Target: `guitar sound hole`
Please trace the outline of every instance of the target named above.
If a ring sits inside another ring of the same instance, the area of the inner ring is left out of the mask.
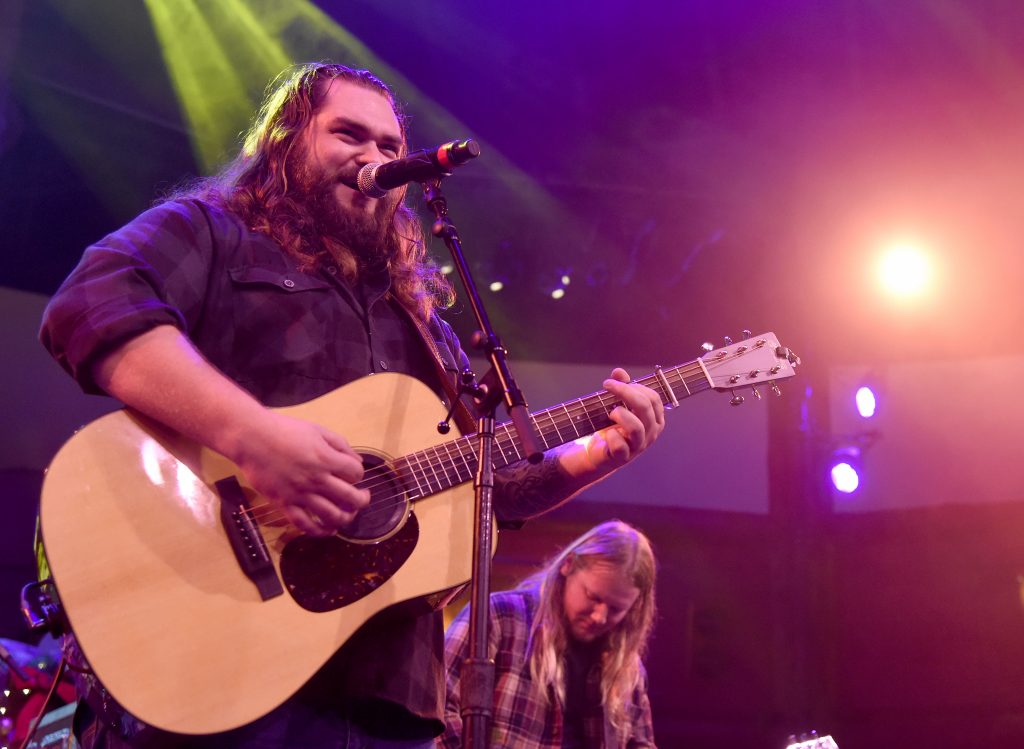
[[[357,541],[374,541],[388,536],[401,526],[409,512],[409,503],[401,479],[392,469],[382,457],[371,454],[361,454],[364,470],[364,479],[357,484],[358,487],[369,489],[371,494],[370,504],[357,514],[353,523],[339,533],[342,537]]]

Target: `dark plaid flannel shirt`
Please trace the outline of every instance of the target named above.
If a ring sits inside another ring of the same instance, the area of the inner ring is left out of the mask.
[[[561,749],[563,737],[563,707],[552,694],[550,705],[545,705],[540,689],[532,680],[529,664],[530,631],[537,606],[536,592],[527,590],[516,590],[492,594],[490,601],[489,655],[495,660],[495,683],[491,743],[492,749]],[[641,685],[635,689],[627,706],[624,725],[617,731],[606,719],[600,707],[584,717],[586,749],[654,749],[653,725],[644,672]],[[447,695],[445,711],[446,731],[437,741],[439,749],[460,749],[462,728],[460,696],[460,676],[462,665],[469,654],[469,610],[467,606],[452,622],[445,635],[445,664],[447,672]],[[600,705],[600,665],[596,665],[587,678],[587,688],[591,704]]]
[[[180,328],[212,364],[268,406],[286,406],[310,400],[356,379],[387,369],[417,376],[438,389],[435,368],[408,321],[386,293],[390,282],[385,274],[367,280],[360,300],[330,266],[315,273],[302,273],[269,237],[249,231],[235,216],[198,200],[162,203],[87,249],[81,261],[47,306],[40,337],[53,356],[89,392],[101,392],[91,376],[91,366],[100,357],[135,336],[164,323]],[[333,698],[340,704],[349,698],[382,698],[401,705],[440,730],[443,711],[442,629],[440,613],[366,624],[330,663]],[[451,328],[435,316],[428,327],[451,375],[469,364]]]

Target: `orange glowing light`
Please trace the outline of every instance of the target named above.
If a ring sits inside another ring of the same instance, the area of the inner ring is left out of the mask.
[[[890,247],[882,256],[878,266],[878,276],[884,288],[894,295],[902,297],[912,297],[921,295],[928,287],[932,276],[932,265],[928,254],[918,246],[911,244],[898,244]]]

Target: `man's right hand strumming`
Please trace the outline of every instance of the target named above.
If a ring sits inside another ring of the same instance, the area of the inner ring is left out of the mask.
[[[161,325],[131,339],[97,362],[92,371],[98,385],[129,406],[236,462],[253,489],[278,506],[298,529],[311,535],[326,536],[351,523],[356,513],[369,503],[370,492],[353,486],[364,475],[361,460],[344,438],[318,425],[271,411],[211,365],[197,351],[185,335],[174,326]]]
[[[350,524],[358,511],[369,505],[370,491],[353,485],[363,478],[362,460],[344,438],[316,424],[268,410],[259,427],[247,435],[240,435],[235,460],[254,489],[281,508],[288,519],[300,530],[311,535],[326,536]]]

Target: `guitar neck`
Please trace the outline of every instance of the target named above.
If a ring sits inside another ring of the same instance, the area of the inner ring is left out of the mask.
[[[395,460],[396,467],[410,476],[416,490],[411,492],[412,499],[429,496],[470,480],[477,469],[476,434],[471,434]],[[542,447],[547,450],[591,434],[612,424],[610,414],[621,402],[607,391],[601,391],[531,414],[531,418]],[[667,409],[687,397],[712,388],[713,384],[703,363],[698,359],[673,368],[661,369],[636,381],[658,393]],[[511,422],[503,422],[495,427],[494,468],[500,468],[526,458]]]
[[[621,402],[607,391],[600,391],[532,414],[531,418],[542,446],[547,450],[594,433],[612,424],[610,414]],[[664,369],[635,381],[659,394],[664,405],[669,408],[683,399],[713,387],[706,371],[698,359],[674,368]],[[512,422],[505,422],[496,427],[495,467],[499,468],[524,458]]]

